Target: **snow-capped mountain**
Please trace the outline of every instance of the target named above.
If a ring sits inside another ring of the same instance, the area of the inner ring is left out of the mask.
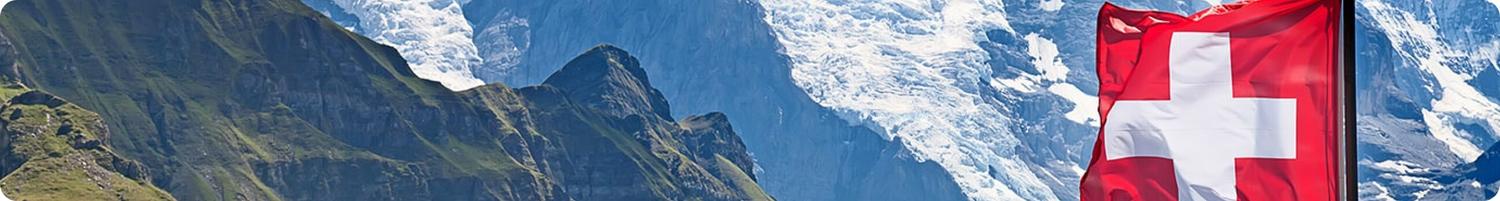
[[[1356,13],[1355,27],[1357,99],[1359,187],[1361,200],[1471,200],[1494,199],[1496,188],[1492,163],[1500,162],[1500,152],[1494,145],[1500,137],[1495,130],[1500,127],[1500,67],[1496,61],[1500,54],[1500,26],[1493,23],[1500,18],[1500,2],[1471,0],[1436,3],[1415,1],[1359,0],[1353,9]]]
[[[919,160],[933,160],[947,169],[970,197],[985,200],[1016,199],[1057,200],[1064,189],[1054,192],[1052,188],[1075,182],[1079,171],[1074,150],[1048,150],[1074,156],[1063,158],[1046,158],[1042,161],[1026,161],[1016,148],[1023,145],[1016,130],[1008,129],[1018,123],[1016,113],[1005,101],[1020,98],[997,92],[1039,92],[1055,83],[1060,90],[1080,91],[1065,82],[1070,70],[1058,57],[1057,45],[1048,38],[1032,33],[1008,46],[1022,46],[1028,62],[1018,62],[1025,66],[999,66],[1001,70],[1017,67],[1027,67],[1035,71],[1016,73],[1014,77],[998,78],[981,43],[991,33],[1007,37],[1015,37],[1015,32],[1008,22],[1003,1],[916,1],[862,2],[783,0],[762,1],[771,13],[767,19],[777,31],[777,35],[793,62],[792,78],[821,105],[832,108],[843,118],[878,130],[888,139],[901,137]],[[1069,107],[1064,104],[1046,103],[1050,106]],[[1088,119],[1076,119],[1083,125]]]
[[[472,40],[478,49],[482,65],[471,66],[478,78],[515,86],[532,85],[546,78],[581,50],[603,43],[609,43],[631,52],[650,76],[650,81],[671,103],[673,115],[679,117],[697,111],[721,111],[734,118],[729,119],[741,134],[747,147],[757,160],[757,180],[770,194],[784,200],[965,200],[964,196],[945,170],[933,163],[915,161],[901,143],[886,140],[870,129],[851,125],[819,105],[791,81],[790,65],[772,31],[763,19],[766,12],[758,2],[726,0],[689,1],[668,0],[604,1],[557,0],[553,1],[476,1],[460,4],[467,24],[475,31]],[[395,14],[373,9],[346,9],[329,0],[303,0],[308,4],[350,27],[365,24],[362,16]],[[350,30],[365,34],[383,29],[355,27]]]
[[[819,103],[838,112],[841,117],[881,132],[888,139],[902,139],[918,159],[934,161],[950,172],[969,197],[976,200],[1077,200],[1077,182],[1091,153],[1092,137],[1097,133],[1097,80],[1093,73],[1094,24],[1101,1],[890,1],[876,2],[767,0],[768,17],[793,64],[792,78]],[[1211,4],[1198,2],[1118,2],[1133,8],[1151,8],[1188,14]]]
[[[1429,3],[1422,1],[1358,0],[1355,7],[1356,76],[1358,94],[1359,146],[1359,187],[1362,199],[1493,199],[1497,188],[1493,163],[1500,162],[1500,150],[1496,150],[1497,130],[1500,125],[1500,67],[1496,60],[1500,55],[1500,27],[1493,23],[1500,18],[1497,1],[1466,0]]]
[[[447,65],[466,64],[474,78],[521,86],[539,82],[579,50],[609,42],[633,52],[671,103],[675,115],[723,110],[730,115],[758,162],[760,182],[771,194],[785,200],[1077,200],[1077,180],[1087,162],[1098,124],[1095,101],[1097,81],[1093,74],[1094,19],[1102,1],[1012,1],[984,0],[924,1],[794,1],[787,0],[623,1],[431,1],[414,5],[392,0],[303,0],[353,30],[364,35],[421,36],[382,40],[412,57],[403,47],[462,47],[420,49],[418,54],[458,57]],[[1188,14],[1216,2],[1200,1],[1135,1],[1115,3],[1134,8],[1149,8]],[[443,40],[447,36],[467,36],[469,41]],[[468,28],[439,28],[465,24]],[[454,9],[464,18],[452,18]]]

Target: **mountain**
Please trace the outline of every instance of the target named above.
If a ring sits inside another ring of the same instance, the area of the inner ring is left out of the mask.
[[[1097,92],[1098,80],[1094,68],[1095,24],[1102,1],[917,1],[762,0],[769,13],[766,21],[773,27],[790,60],[793,81],[819,103],[847,121],[876,129],[885,139],[901,139],[919,161],[933,161],[952,176],[968,198],[976,200],[1077,200],[1079,178],[1087,164],[1098,133]],[[1216,1],[1112,1],[1124,7],[1190,14],[1213,5]]]
[[[405,17],[381,10],[399,7],[376,0],[304,0],[358,33],[372,35],[402,30],[450,30],[446,36],[469,36],[468,40],[400,40],[392,43],[413,44],[436,42],[465,47],[448,55],[478,55],[480,63],[469,68],[477,79],[514,84],[536,83],[565,61],[557,55],[602,42],[622,44],[654,62],[643,64],[678,113],[723,110],[736,116],[736,125],[763,125],[745,130],[747,146],[763,169],[763,180],[770,193],[794,200],[864,200],[879,192],[962,194],[955,199],[998,200],[1069,200],[1091,148],[1097,120],[1091,119],[1096,82],[1092,75],[1094,16],[1101,1],[668,1],[428,1],[427,8],[406,8],[427,17]],[[1356,85],[1359,182],[1362,200],[1474,200],[1492,198],[1497,188],[1488,169],[1493,164],[1500,123],[1497,56],[1494,19],[1500,11],[1494,2],[1467,0],[1435,4],[1417,1],[1357,0],[1355,4]],[[1113,1],[1121,6],[1189,14],[1220,1]],[[925,185],[867,186],[866,169],[890,167],[882,171],[915,180],[896,179]],[[392,19],[456,19],[453,23],[382,23]],[[392,5],[376,8],[344,5]],[[750,102],[744,97],[766,97]]]
[[[89,200],[99,196],[199,200],[771,200],[757,185],[752,160],[726,114],[712,113],[675,120],[633,56],[614,46],[597,46],[576,57],[541,85],[518,88],[493,83],[454,93],[440,83],[421,79],[396,50],[345,30],[326,17],[294,0],[235,0],[21,1],[10,2],[0,14],[0,32],[8,41],[4,77],[14,85],[4,90],[9,101],[0,111],[4,111],[6,154],[0,160],[7,173],[0,186],[10,198]]]
[[[1093,29],[1100,1],[858,1],[709,0],[695,1],[654,0],[634,1],[426,1],[425,5],[392,0],[303,0],[356,33],[375,36],[418,30],[450,30],[446,36],[469,36],[469,40],[392,40],[392,45],[432,43],[425,46],[464,46],[444,55],[470,55],[468,46],[472,45],[481,62],[467,62],[477,79],[519,85],[541,82],[572,50],[600,43],[617,44],[646,59],[642,65],[678,115],[718,110],[735,117],[747,146],[761,170],[756,174],[769,193],[786,200],[1076,200],[1077,180],[1089,156],[1097,130],[1094,106],[1097,81],[1093,75]],[[1189,14],[1217,1],[1116,1],[1124,6]],[[396,19],[428,22],[454,19],[448,23],[387,23]],[[402,52],[406,54],[438,54],[426,51]]]
[[[387,0],[303,0],[356,33],[373,36],[408,30],[472,30],[471,39],[465,42],[424,40],[393,41],[392,45],[445,42],[442,46],[474,44],[483,64],[471,66],[476,76],[486,81],[518,85],[534,84],[549,80],[548,74],[569,61],[555,57],[571,55],[574,50],[608,42],[629,50],[637,57],[651,84],[660,88],[673,117],[719,110],[731,117],[757,167],[753,172],[769,193],[786,200],[964,200],[952,178],[936,164],[914,160],[901,142],[884,139],[875,131],[840,119],[834,112],[820,106],[791,81],[789,63],[769,26],[763,20],[766,11],[757,2],[732,0],[683,1],[673,0],[619,1],[438,1],[434,4],[409,4]],[[452,6],[462,7],[463,21],[412,24],[382,23],[390,19],[433,19],[415,16],[454,15],[448,12],[385,12],[389,10],[426,11]],[[468,25],[468,28],[443,28],[439,25]],[[427,8],[394,8],[397,4]],[[353,5],[391,5],[385,8]],[[469,53],[453,52],[442,55],[465,55]]]
[[[1500,139],[1500,103],[1500,93],[1495,86],[1500,83],[1500,63],[1495,62],[1500,51],[1500,28],[1490,20],[1500,16],[1500,3],[1483,1],[1455,1],[1439,4],[1375,0],[1359,0],[1352,9],[1355,13],[1354,26],[1356,97],[1358,152],[1358,186],[1361,200],[1494,200],[1498,186],[1494,174],[1495,163],[1500,163],[1500,146],[1495,146]]]

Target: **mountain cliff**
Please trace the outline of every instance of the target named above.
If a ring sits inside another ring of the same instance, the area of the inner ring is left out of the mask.
[[[620,49],[602,45],[580,55],[541,85],[515,89],[495,84],[452,93],[439,83],[418,78],[395,50],[349,32],[295,0],[236,0],[28,1],[11,2],[0,16],[0,30],[12,45],[4,73],[21,97],[39,96],[32,89],[56,95],[55,102],[5,104],[10,120],[57,131],[45,140],[72,139],[71,143],[46,142],[56,150],[42,156],[13,149],[0,163],[9,174],[0,185],[7,195],[23,196],[52,182],[13,182],[41,161],[80,158],[123,163],[65,163],[58,166],[81,170],[89,177],[68,177],[57,181],[107,183],[117,188],[72,189],[81,192],[145,198],[193,200],[770,200],[754,181],[752,162],[724,114],[714,113],[673,120],[660,93],[650,86],[635,59]],[[9,123],[7,136],[5,143],[26,142],[35,130]],[[55,124],[47,113],[73,115]],[[91,197],[53,197],[63,199],[85,199]],[[101,174],[111,182],[97,182]],[[43,123],[25,123],[41,117]]]

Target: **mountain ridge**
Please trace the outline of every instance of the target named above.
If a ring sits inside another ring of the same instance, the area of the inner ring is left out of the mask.
[[[500,85],[488,85],[453,93],[439,83],[418,78],[394,50],[347,31],[299,2],[290,0],[152,0],[103,2],[22,0],[10,3],[0,18],[0,30],[15,46],[8,79],[50,93],[98,113],[110,129],[112,137],[101,141],[124,157],[139,161],[150,176],[149,183],[182,200],[652,200],[664,199],[770,200],[754,182],[747,156],[736,143],[695,144],[690,147],[716,147],[730,152],[690,152],[685,140],[695,132],[719,133],[722,139],[738,138],[727,125],[688,130],[672,119],[645,118],[659,113],[610,107],[584,107],[590,103],[572,99],[564,89],[546,84],[515,89]],[[611,89],[578,93],[618,93]],[[634,60],[622,51],[616,56]]]
[[[594,103],[589,107],[609,111],[620,111],[630,113],[648,113],[653,114],[662,119],[673,119],[671,115],[670,106],[657,89],[652,88],[644,69],[639,67],[640,63],[623,50],[611,45],[603,44],[592,48],[566,64],[556,73],[548,77],[542,84],[558,87],[570,92],[569,97],[583,102]],[[586,76],[587,79],[570,79],[570,76]],[[601,94],[595,91],[608,91]]]

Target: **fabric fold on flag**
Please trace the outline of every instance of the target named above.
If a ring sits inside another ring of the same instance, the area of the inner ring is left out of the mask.
[[[1126,9],[1106,2],[1100,9],[1097,24],[1097,70],[1099,81],[1099,110],[1102,122],[1091,160],[1080,186],[1081,200],[1335,200],[1339,198],[1338,179],[1340,172],[1338,126],[1340,101],[1335,86],[1339,82],[1338,55],[1340,1],[1260,0],[1219,5],[1188,16],[1164,12]]]

